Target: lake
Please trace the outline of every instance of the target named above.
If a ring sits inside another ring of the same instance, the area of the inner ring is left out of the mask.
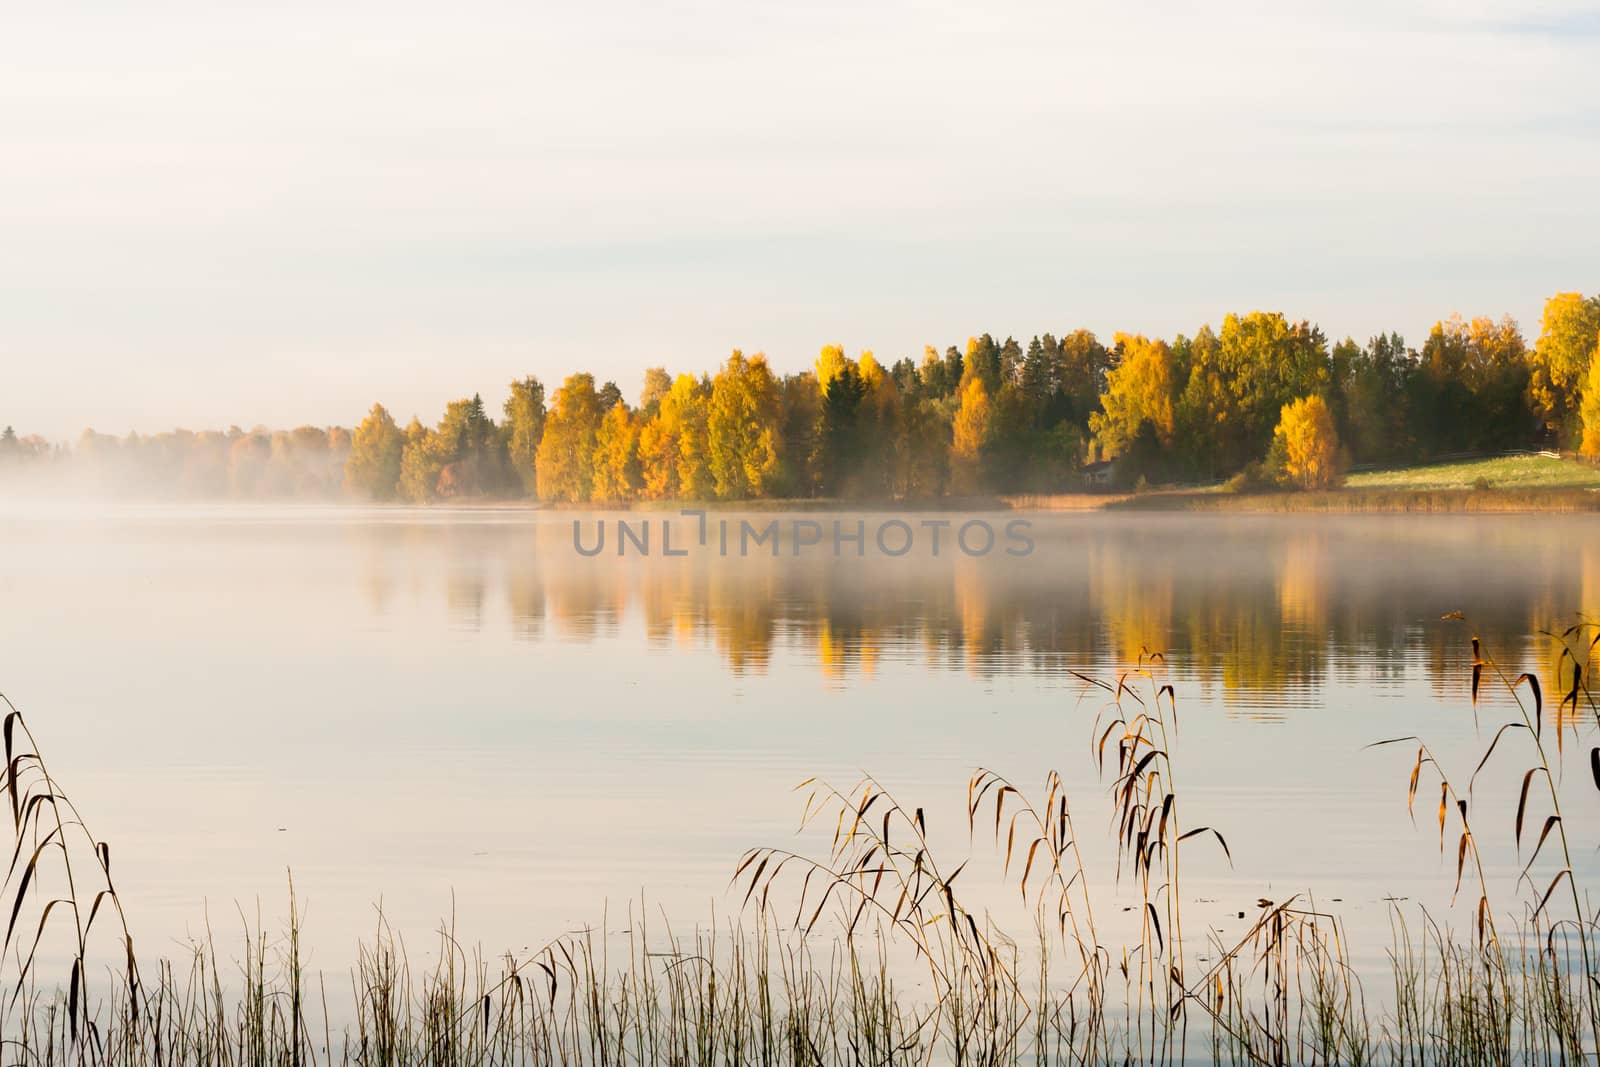
[[[996,914],[1011,906],[988,831],[968,843],[967,777],[982,765],[1033,788],[1052,767],[1066,779],[1108,911],[1119,899],[1104,780],[1095,769],[1091,729],[1105,701],[1079,675],[1110,679],[1161,650],[1182,718],[1174,755],[1188,825],[1215,825],[1231,846],[1186,852],[1185,904],[1223,937],[1258,900],[1308,891],[1345,917],[1362,959],[1380,959],[1394,898],[1448,907],[1456,856],[1442,855],[1426,801],[1414,827],[1405,805],[1415,746],[1365,747],[1388,737],[1423,733],[1464,778],[1508,704],[1492,694],[1474,716],[1469,690],[1472,633],[1506,666],[1549,669],[1555,661],[1539,631],[1600,610],[1600,527],[1587,516],[1267,516],[990,513],[985,520],[1030,522],[1031,554],[878,553],[791,552],[722,555],[696,543],[693,518],[673,519],[688,556],[579,554],[572,538],[619,516],[506,509],[76,507],[13,501],[0,505],[0,688],[24,711],[58,780],[115,855],[118,889],[143,950],[177,951],[209,926],[225,942],[244,922],[282,928],[291,871],[313,967],[344,968],[380,916],[419,946],[442,921],[492,954],[589,926],[622,929],[641,900],[686,927],[739,911],[727,882],[743,849],[771,843],[825,851],[828,835],[795,837],[804,799],[792,787],[814,774],[846,787],[868,771],[908,803],[924,805],[940,849],[975,857],[968,892],[993,893]],[[1571,822],[1593,826],[1597,797],[1569,739]],[[1516,897],[1509,809],[1492,874]],[[1519,755],[1479,784],[1487,800],[1515,793]],[[1585,844],[1579,883],[1597,867]],[[896,516],[862,515],[870,530]]]

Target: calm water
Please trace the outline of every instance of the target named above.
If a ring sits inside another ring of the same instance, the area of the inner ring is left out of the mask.
[[[1165,650],[1182,717],[1177,757],[1187,823],[1217,825],[1233,848],[1232,868],[1211,848],[1185,853],[1191,928],[1237,929],[1236,911],[1307,889],[1345,916],[1370,955],[1388,933],[1386,897],[1446,903],[1454,873],[1424,815],[1414,829],[1404,807],[1412,749],[1363,749],[1378,738],[1423,732],[1466,774],[1482,741],[1466,694],[1472,629],[1507,663],[1549,665],[1539,629],[1600,608],[1600,526],[1588,517],[1278,517],[1034,515],[1032,556],[780,557],[578,557],[571,544],[572,512],[130,508],[95,512],[13,503],[0,506],[0,686],[28,715],[55,773],[117,858],[118,885],[142,944],[175,948],[206,925],[229,935],[243,912],[275,929],[285,916],[288,871],[304,906],[313,966],[342,967],[378,912],[416,944],[453,912],[459,937],[494,951],[520,948],[587,924],[621,926],[641,893],[686,925],[737,909],[726,879],[746,846],[792,842],[801,806],[791,786],[814,774],[848,785],[865,770],[927,810],[941,848],[976,855],[969,893],[995,889],[993,850],[982,837],[969,847],[964,816],[966,777],[980,764],[1034,784],[1053,766],[1067,777],[1091,860],[1105,865],[1096,893],[1115,902],[1105,806],[1088,739],[1100,705],[1073,672],[1109,677],[1148,649]],[[1594,829],[1597,798],[1574,758],[1570,823]],[[1479,786],[1489,802],[1521,777],[1511,761]],[[1463,610],[1473,629],[1439,616]],[[1510,887],[1510,848],[1497,868]]]

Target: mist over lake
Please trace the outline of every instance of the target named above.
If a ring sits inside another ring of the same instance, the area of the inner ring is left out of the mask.
[[[642,897],[686,926],[737,912],[742,893],[727,893],[735,861],[750,846],[795,843],[803,798],[791,787],[814,775],[848,786],[864,771],[927,811],[933,837],[954,854],[976,856],[969,879],[1007,899],[989,840],[969,842],[964,805],[967,777],[981,765],[1032,786],[1057,768],[1082,811],[1097,812],[1109,781],[1096,772],[1090,729],[1106,700],[1077,675],[1111,680],[1161,651],[1182,718],[1176,753],[1190,823],[1223,830],[1233,857],[1194,851],[1184,889],[1192,913],[1224,930],[1258,899],[1311,890],[1338,901],[1363,959],[1379,958],[1392,897],[1448,906],[1453,870],[1425,816],[1414,830],[1405,810],[1411,753],[1363,746],[1414,732],[1470,768],[1481,746],[1469,693],[1473,633],[1509,668],[1548,669],[1553,655],[1539,631],[1600,608],[1600,544],[1584,516],[1267,516],[992,513],[991,523],[1026,518],[1035,547],[1027,557],[865,553],[666,557],[575,553],[571,528],[618,515],[509,509],[72,507],[9,501],[0,514],[0,680],[51,755],[52,770],[117,856],[118,889],[139,940],[162,951],[213,927],[283,920],[290,870],[315,948],[314,966],[341,967],[382,914],[418,945],[452,912],[460,940],[513,951],[583,926],[623,928]],[[1112,866],[1115,846],[1097,814],[1080,827],[1085,852]],[[692,545],[694,522],[667,514]],[[1587,818],[1593,791],[1573,801]]]

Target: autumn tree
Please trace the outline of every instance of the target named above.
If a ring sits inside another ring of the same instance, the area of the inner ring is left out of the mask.
[[[1175,367],[1171,348],[1165,341],[1118,333],[1114,340],[1121,357],[1119,364],[1107,377],[1106,394],[1100,399],[1103,410],[1092,414],[1089,424],[1096,444],[1107,457],[1117,457],[1129,451],[1147,423],[1162,445],[1171,445],[1175,424],[1174,418]]]
[[[507,456],[505,438],[486,412],[480,395],[450,402],[438,426],[430,431],[414,418],[406,432],[400,467],[399,494],[419,504],[437,499],[502,494],[520,485]]]
[[[1274,431],[1275,421],[1283,405],[1296,398],[1325,391],[1331,379],[1325,340],[1320,331],[1306,322],[1290,323],[1282,313],[1257,311],[1244,316],[1226,315],[1219,337],[1217,371],[1224,400],[1223,411],[1214,412],[1223,431],[1219,440],[1226,462],[1234,467],[1263,452]]]
[[[819,390],[824,396],[833,381],[851,362],[844,352],[843,345],[827,345],[822,348],[816,361],[814,368]]]
[[[658,412],[640,427],[638,444],[643,495],[651,499],[709,499],[715,486],[709,468],[705,388],[691,375],[680,374],[660,402]]]
[[[1221,344],[1213,330],[1206,324],[1192,339],[1180,336],[1174,341],[1175,360],[1180,390],[1174,406],[1175,446],[1179,466],[1196,476],[1209,479],[1234,471],[1238,461],[1236,454],[1227,454],[1234,446],[1226,419],[1233,403],[1221,371]]]
[[[705,380],[681,375],[669,397],[676,409],[678,422],[677,451],[678,481],[680,492],[688,500],[705,500],[713,498],[715,483],[710,464],[709,421],[708,404],[711,385]]]
[[[1558,293],[1547,300],[1542,315],[1540,337],[1529,356],[1530,370],[1529,392],[1535,411],[1564,441],[1571,441],[1578,429],[1575,419],[1589,387],[1586,382],[1600,338],[1600,295],[1587,298],[1576,292]]]
[[[653,418],[659,409],[661,401],[671,389],[673,379],[663,367],[652,367],[645,371],[644,378],[639,400],[638,413],[645,418]]]
[[[960,390],[960,406],[953,419],[951,450],[951,483],[956,492],[966,494],[977,492],[981,486],[981,465],[993,432],[994,412],[992,400],[982,372],[970,362]]]
[[[1281,454],[1285,477],[1303,489],[1326,489],[1338,484],[1342,476],[1340,446],[1331,408],[1320,395],[1314,395],[1283,405],[1279,422],[1274,432],[1274,450]]]
[[[917,377],[922,395],[932,399],[938,399],[951,394],[960,383],[948,381],[944,362],[936,346],[929,345],[924,348],[923,358],[917,368]]]
[[[1589,369],[1582,391],[1580,409],[1582,428],[1580,447],[1581,454],[1588,459],[1600,461],[1600,345],[1591,357]]]
[[[344,483],[348,491],[375,500],[388,500],[398,492],[405,437],[389,412],[380,404],[375,403],[368,415],[358,426],[353,435],[344,474]]]
[[[863,351],[856,364],[862,391],[862,399],[857,418],[857,434],[860,457],[855,480],[857,494],[871,498],[878,498],[889,494],[893,483],[895,461],[894,450],[896,426],[898,387],[894,378],[877,360],[871,351]]]
[[[1109,351],[1090,330],[1078,329],[1062,337],[1055,347],[1055,369],[1052,376],[1062,407],[1062,416],[1069,419],[1087,431],[1090,415],[1099,408],[1099,398],[1105,387],[1106,378],[1111,368]]]
[[[436,447],[441,449],[444,462],[437,488],[438,495],[446,498],[497,495],[522,487],[521,478],[512,470],[507,451],[506,438],[488,415],[480,395],[450,402],[438,427]]]
[[[1484,316],[1465,321],[1459,314],[1435,324],[1421,352],[1416,373],[1412,376],[1409,400],[1420,450],[1425,454],[1505,448],[1526,443],[1534,424],[1528,393],[1530,375],[1526,347],[1514,320],[1507,316],[1497,321]]]
[[[401,496],[414,503],[426,503],[436,498],[439,474],[447,460],[436,433],[423,425],[418,417],[414,416],[405,431],[399,486]]]
[[[718,499],[741,499],[769,495],[779,473],[781,446],[780,435],[780,406],[777,385],[763,354],[748,359],[735,349],[713,380],[707,411],[707,459]]]
[[[529,376],[511,383],[511,393],[504,405],[505,429],[509,462],[527,495],[537,497],[537,456],[546,421],[545,389],[537,377]]]
[[[640,463],[641,477],[641,495],[647,499],[668,500],[678,498],[677,462],[677,437],[664,414],[659,409],[656,415],[643,419],[639,428],[636,450]],[[666,398],[663,396],[660,407],[664,408]]]
[[[616,403],[601,419],[595,435],[594,470],[592,497],[595,501],[622,502],[635,499],[642,487],[642,469],[638,453],[639,425],[624,403]]]
[[[567,377],[556,393],[547,416],[536,460],[537,482],[542,499],[580,502],[591,500],[593,494],[596,435],[601,417],[600,404],[592,374],[579,373]]]
[[[990,334],[986,333],[969,338],[963,361],[963,369],[961,379],[963,389],[968,374],[976,374],[983,382],[987,393],[991,398],[997,392],[1002,379],[1001,372],[1001,347]]]

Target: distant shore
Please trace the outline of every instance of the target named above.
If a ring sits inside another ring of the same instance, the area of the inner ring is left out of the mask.
[[[1087,489],[1057,493],[974,494],[910,499],[766,498],[739,500],[673,500],[572,503],[466,495],[430,504],[379,503],[342,496],[307,498],[149,497],[129,492],[74,492],[71,486],[20,486],[10,482],[3,497],[11,504],[27,501],[59,503],[261,508],[346,506],[405,510],[675,514],[681,511],[776,513],[912,513],[1165,511],[1231,513],[1515,513],[1600,511],[1600,465],[1533,453],[1446,461],[1417,466],[1355,471],[1340,487],[1321,490],[1297,490],[1224,483],[1147,486],[1137,490]],[[20,488],[43,489],[38,492],[16,492]]]
[[[1322,491],[1231,492],[1219,487],[1198,489],[1156,489],[1135,493],[1070,493],[951,498],[910,501],[824,500],[820,499],[636,503],[611,505],[593,503],[544,505],[544,509],[577,512],[610,511],[641,513],[703,510],[709,512],[812,512],[816,513],[1017,511],[1022,512],[1213,512],[1274,514],[1289,513],[1478,513],[1581,512],[1600,511],[1600,489],[1568,488],[1464,489],[1425,489],[1415,490],[1344,488]]]
[[[676,515],[681,512],[854,514],[869,513],[971,514],[980,512],[1059,513],[1161,512],[1290,514],[1427,513],[1563,513],[1600,512],[1600,488],[1400,489],[1344,488],[1321,491],[1279,491],[1233,492],[1221,487],[1175,489],[1158,487],[1138,492],[1088,492],[900,500],[787,499],[574,503],[468,498],[425,505],[338,500],[238,500],[201,498],[169,499],[126,497],[44,495],[27,498],[31,504],[82,509],[100,506],[252,510],[299,509],[432,513],[475,512],[569,514]]]

